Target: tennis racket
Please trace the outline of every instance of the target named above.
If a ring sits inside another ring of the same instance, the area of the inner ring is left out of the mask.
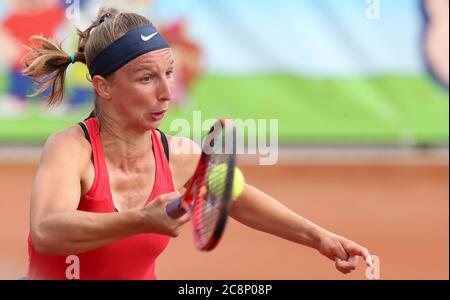
[[[230,202],[231,201],[235,167],[236,163],[236,128],[231,120],[222,119],[216,122],[211,128],[202,145],[202,151],[199,162],[192,178],[187,186],[186,192],[181,196],[170,202],[166,207],[166,211],[169,216],[175,219],[180,217],[186,213],[190,215],[193,228],[195,245],[199,250],[206,251],[213,250],[219,242],[223,234],[228,218]],[[222,172],[213,171],[218,165]]]

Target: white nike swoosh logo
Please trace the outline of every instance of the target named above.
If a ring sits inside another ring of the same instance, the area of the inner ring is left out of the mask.
[[[145,36],[141,34],[141,39],[146,42],[148,41],[158,34],[158,32],[156,32],[148,36]]]

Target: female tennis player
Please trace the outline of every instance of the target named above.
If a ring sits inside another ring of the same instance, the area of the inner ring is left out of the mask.
[[[170,238],[178,235],[181,227],[189,220],[188,214],[174,220],[166,214],[166,204],[177,196],[192,176],[199,158],[199,154],[176,154],[168,146],[175,137],[167,136],[157,130],[164,118],[171,101],[174,63],[170,47],[147,18],[134,13],[120,13],[111,9],[102,9],[96,21],[83,32],[79,32],[79,46],[77,52],[70,55],[64,52],[59,45],[42,37],[35,37],[34,42],[41,45],[30,48],[30,56],[24,73],[40,84],[37,94],[51,87],[51,95],[47,98],[48,105],[58,105],[63,99],[65,70],[73,63],[85,63],[89,69],[95,94],[95,114],[90,119],[52,135],[45,145],[31,195],[28,279],[67,279],[67,258],[77,256],[80,266],[79,279],[155,279],[155,261],[168,244]],[[315,249],[334,262],[339,272],[348,273],[356,268],[356,262],[351,257],[363,256],[369,265],[370,255],[367,249],[350,240],[328,231],[296,214],[271,197],[247,184],[239,199],[232,204],[230,216],[248,226]],[[199,147],[192,142],[192,147]]]

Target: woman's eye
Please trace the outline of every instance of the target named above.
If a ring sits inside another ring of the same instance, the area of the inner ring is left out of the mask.
[[[148,75],[147,75],[143,77],[143,81],[146,82],[151,81],[152,77]]]
[[[170,70],[166,72],[166,76],[168,77],[171,77],[173,75],[174,71],[172,70]]]

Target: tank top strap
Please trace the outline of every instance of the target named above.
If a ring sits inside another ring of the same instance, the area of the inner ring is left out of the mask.
[[[156,170],[155,185],[156,186],[164,187],[168,188],[168,191],[173,191],[174,189],[173,181],[169,163],[166,156],[163,145],[158,135],[159,135],[158,130],[151,130],[151,134],[153,146],[153,153],[155,157]]]
[[[92,186],[88,194],[88,196],[91,192],[97,195],[110,195],[110,190],[109,181],[107,168],[101,140],[99,126],[97,118],[91,118],[87,120],[86,119],[85,123],[88,129],[91,144],[93,160],[95,172],[95,178]]]

